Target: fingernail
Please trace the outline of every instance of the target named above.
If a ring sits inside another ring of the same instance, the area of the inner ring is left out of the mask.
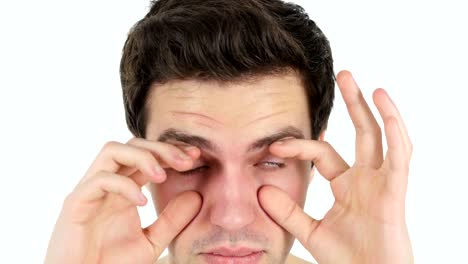
[[[158,175],[164,175],[165,173],[165,171],[159,166],[155,166],[154,169],[155,174]]]
[[[294,137],[293,137],[289,136],[291,137],[286,137],[281,139],[274,142],[274,144],[279,144],[277,145],[282,144],[283,144],[287,141],[291,139],[294,139]]]
[[[186,160],[191,160],[191,157],[185,154],[181,153],[179,155],[178,153],[178,158],[185,161]]]
[[[147,202],[147,199],[143,193],[140,193],[138,199],[139,197],[139,199],[143,204]]]
[[[282,141],[277,141],[272,144],[279,145],[284,144],[284,140],[280,140]]]
[[[185,146],[183,147],[182,147],[185,152],[189,152],[196,149],[198,147],[192,146]]]

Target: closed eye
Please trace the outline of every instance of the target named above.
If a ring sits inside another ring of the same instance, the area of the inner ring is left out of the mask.
[[[268,161],[266,161],[264,162],[258,163],[263,167],[268,170],[273,170],[282,168],[286,167],[284,163]],[[205,165],[203,166],[197,167],[197,168],[185,171],[179,172],[178,173],[184,176],[191,176],[205,172],[208,168],[209,170],[209,166]]]
[[[204,172],[205,170],[209,168],[207,165],[205,165],[203,166],[197,167],[197,168],[186,171],[178,172],[180,174],[186,176],[190,176],[200,173]]]
[[[266,162],[262,162],[259,164],[264,164],[263,168],[264,166],[265,168],[270,170],[277,169],[285,167],[285,164],[284,163],[268,161],[264,161]]]

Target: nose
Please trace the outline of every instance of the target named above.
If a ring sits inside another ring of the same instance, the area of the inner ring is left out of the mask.
[[[254,179],[250,179],[241,175],[234,175],[238,173],[226,173],[223,175],[217,175],[218,179],[211,187],[208,193],[211,201],[210,216],[211,223],[220,227],[227,231],[235,231],[243,228],[254,222],[255,218],[256,212],[259,207],[257,200],[257,187]]]

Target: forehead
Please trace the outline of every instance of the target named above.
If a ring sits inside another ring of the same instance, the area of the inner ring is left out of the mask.
[[[162,85],[153,86],[148,98],[147,107],[148,114],[147,133],[148,139],[155,139],[162,133],[172,128],[181,130],[197,132],[199,134],[206,135],[214,140],[220,140],[259,137],[266,134],[269,130],[276,130],[289,125],[299,128],[306,137],[310,138],[310,124],[305,90],[299,76],[293,72],[283,74],[259,77],[253,81],[230,83],[226,83],[211,81],[189,80],[178,80],[169,82]]]

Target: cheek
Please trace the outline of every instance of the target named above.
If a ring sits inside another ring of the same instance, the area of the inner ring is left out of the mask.
[[[185,191],[193,190],[197,191],[200,184],[198,177],[192,177],[188,176],[184,177],[168,174],[166,181],[160,184],[151,184],[150,189],[155,207],[158,214],[163,211],[169,201],[174,198],[181,193]]]
[[[274,175],[270,175],[264,178],[264,184],[268,185],[272,185],[283,190],[297,203],[302,207],[304,206],[306,193],[308,188],[309,180],[310,168],[308,164],[310,164],[300,161],[295,162],[288,168]]]

